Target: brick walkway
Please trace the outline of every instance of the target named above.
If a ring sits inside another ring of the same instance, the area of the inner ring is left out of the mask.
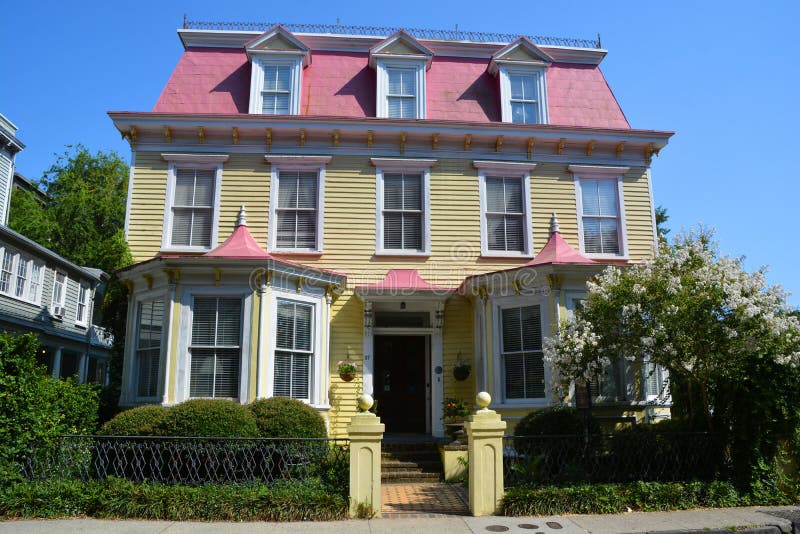
[[[382,514],[383,518],[434,517],[461,515],[468,515],[468,496],[465,489],[460,484],[432,483],[417,483],[413,484],[382,484]]]

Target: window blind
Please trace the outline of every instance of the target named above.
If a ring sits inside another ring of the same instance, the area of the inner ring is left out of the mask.
[[[423,250],[423,225],[422,174],[384,174],[383,223],[383,245],[386,250]]]
[[[262,114],[287,115],[290,113],[291,79],[291,68],[287,65],[264,65],[264,87],[262,93]]]
[[[313,305],[289,301],[279,300],[276,333],[275,370],[273,393],[276,396],[288,397],[310,401],[313,351]]]
[[[486,199],[486,214],[487,246],[489,250],[525,252],[525,218],[523,208],[523,202],[522,179],[517,177],[486,177],[485,181]]]
[[[502,353],[504,370],[505,399],[526,399],[545,398],[544,366],[542,348],[541,310],[539,305],[502,309],[501,315]]]
[[[617,182],[612,180],[581,180],[581,189],[583,214],[584,250],[589,253],[620,254],[619,234],[619,217],[617,191]]]
[[[416,69],[403,69],[391,68],[387,70],[388,83],[387,94],[387,106],[389,118],[416,118]]]
[[[276,209],[277,227],[276,244],[278,248],[316,249],[317,245],[318,172],[298,171],[280,171],[278,182],[278,201]]]
[[[191,343],[190,397],[219,397],[234,398],[238,397],[240,376],[241,298],[205,297],[194,297]]]
[[[146,302],[140,302],[137,311],[137,320],[138,328],[136,346],[137,374],[137,396],[142,397],[156,397],[158,388],[158,378],[160,366],[160,349],[161,345],[164,303],[160,298]]]
[[[185,246],[210,247],[212,231],[215,179],[215,169],[192,169],[180,168],[175,171],[176,177],[175,190],[173,202],[173,214],[171,244],[175,246]]]

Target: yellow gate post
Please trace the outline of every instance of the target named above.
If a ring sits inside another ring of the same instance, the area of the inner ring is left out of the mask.
[[[370,510],[375,518],[381,516],[381,443],[385,427],[376,415],[368,411],[374,402],[371,396],[363,394],[358,398],[359,413],[352,418],[348,430],[350,441],[350,516],[354,517]]]
[[[476,402],[480,408],[464,425],[468,437],[469,495],[469,507],[473,516],[492,515],[499,512],[501,501],[504,495],[503,462],[503,446],[502,439],[507,425],[495,411],[488,409],[492,397],[486,392],[480,392],[476,397]]]

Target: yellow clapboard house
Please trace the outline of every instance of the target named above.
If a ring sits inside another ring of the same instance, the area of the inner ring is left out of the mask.
[[[152,111],[109,113],[132,150],[126,233],[136,264],[119,273],[131,292],[121,402],[175,404],[191,398],[230,398],[246,403],[261,397],[284,396],[301,399],[321,411],[334,435],[343,435],[361,391],[374,395],[387,432],[443,435],[443,401],[449,398],[471,400],[481,389],[491,393],[495,408],[512,423],[526,412],[558,403],[549,367],[542,359],[542,343],[585,295],[585,282],[608,265],[626,265],[651,257],[657,241],[649,166],[653,157],[667,144],[671,132],[631,129],[598,67],[606,54],[598,43],[567,40],[536,42],[520,37],[400,31],[388,36],[372,28],[274,27],[261,31],[207,28],[178,30],[185,51]],[[645,363],[610,369],[591,386],[596,407],[610,417],[653,417],[666,402],[663,373]],[[339,372],[339,361],[357,364],[354,378]]]

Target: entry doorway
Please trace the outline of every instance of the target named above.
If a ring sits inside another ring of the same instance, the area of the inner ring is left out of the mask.
[[[430,415],[429,335],[375,335],[374,342],[375,365],[373,379],[373,392],[381,422],[385,424],[387,433],[430,433]]]

